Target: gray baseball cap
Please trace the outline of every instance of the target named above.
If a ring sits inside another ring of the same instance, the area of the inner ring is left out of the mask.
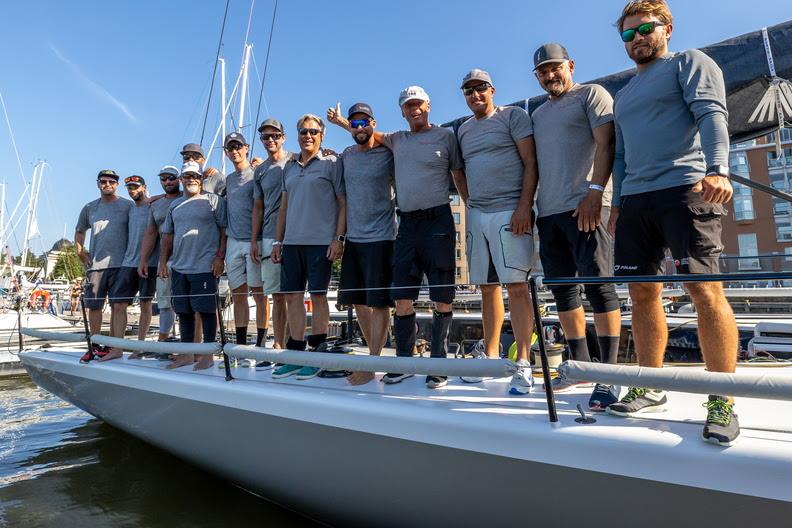
[[[561,44],[555,43],[549,43],[542,46],[535,51],[533,56],[534,70],[535,70],[542,65],[548,63],[562,62],[570,59],[568,52]]]
[[[228,146],[232,142],[237,142],[247,146],[247,142],[242,134],[238,132],[231,132],[225,137],[224,142],[224,146]]]
[[[483,70],[479,69],[473,69],[465,75],[462,81],[460,88],[465,88],[465,86],[468,82],[476,80],[481,81],[488,83],[492,86],[492,81],[489,73]]]
[[[281,122],[275,119],[271,118],[267,118],[266,120],[261,123],[257,130],[260,134],[265,127],[271,127],[276,129],[283,133],[283,126]]]
[[[350,107],[347,113],[347,118],[351,117],[354,113],[360,113],[364,114],[373,119],[374,119],[373,111],[369,105],[365,103],[360,102],[356,103]]]
[[[205,157],[204,152],[202,148],[199,144],[193,143],[187,143],[179,154],[183,155],[187,153],[195,153],[200,154],[201,157]]]
[[[179,176],[180,172],[178,168],[174,166],[170,165],[166,165],[161,168],[158,174],[158,175],[162,175],[165,174],[170,175]]]
[[[403,106],[407,102],[413,100],[428,101],[430,100],[428,94],[422,87],[418,86],[409,86],[400,92],[399,99],[399,107]]]

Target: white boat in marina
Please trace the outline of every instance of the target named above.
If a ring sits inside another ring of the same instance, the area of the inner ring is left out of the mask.
[[[19,314],[15,311],[8,311],[0,314],[0,376],[25,373],[18,355],[20,349],[19,338]],[[28,328],[33,328],[43,330],[55,330],[68,331],[75,328],[72,324],[54,315],[47,313],[23,311],[21,318],[22,326]],[[45,342],[29,337],[25,337],[24,341],[26,348],[43,344]],[[58,345],[57,341],[51,344]]]

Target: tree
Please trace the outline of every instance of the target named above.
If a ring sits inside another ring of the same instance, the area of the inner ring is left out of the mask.
[[[52,276],[56,278],[65,277],[69,280],[72,280],[77,277],[85,277],[85,272],[84,267],[82,262],[77,255],[74,247],[70,246],[62,249],[59,257],[53,269]]]

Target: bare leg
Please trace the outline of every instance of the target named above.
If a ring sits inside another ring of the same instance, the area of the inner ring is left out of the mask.
[[[149,330],[152,318],[152,301],[150,300],[140,301],[140,312],[138,336],[138,340],[145,340]]]
[[[618,309],[607,312],[594,314],[594,319],[596,331],[598,336],[619,336],[621,332],[621,313]]]
[[[722,283],[688,283],[688,289],[697,311],[698,329],[702,353],[709,371],[731,373],[735,372],[738,346],[738,333],[735,319],[732,310],[723,293]]]
[[[275,343],[273,348],[285,349],[287,316],[286,301],[284,294],[273,294],[272,320],[274,329],[273,328]]]
[[[202,318],[200,313],[195,313],[195,327],[194,331],[195,335],[193,342],[197,343],[201,343],[203,339]]]
[[[366,335],[370,355],[375,356],[380,356],[387,338],[388,329],[391,317],[389,308],[385,307],[374,307],[370,309],[368,336]],[[374,372],[354,372],[347,378],[350,385],[359,385],[364,384],[374,379]]]
[[[248,288],[247,284],[244,284],[232,290],[233,298],[233,303],[234,323],[235,327],[247,327],[249,322],[249,310],[247,294],[248,292]]]
[[[112,314],[111,321],[111,330],[110,335],[114,337],[123,338],[126,329],[127,321],[127,303],[115,303],[111,305]],[[120,358],[124,355],[122,349],[113,347],[110,352],[98,361],[108,361],[114,359]]]
[[[284,294],[287,310],[287,318],[289,327],[290,337],[295,340],[299,341],[303,341],[305,336],[306,320],[306,315],[305,306],[302,293],[290,293]]]
[[[103,318],[103,313],[101,307],[96,309],[87,309],[88,312],[89,328],[92,335],[101,335]]]
[[[312,306],[313,304],[311,332],[313,334],[327,334],[329,323],[329,307],[326,294],[311,294]]]
[[[360,305],[356,304],[354,306],[358,321],[359,326],[364,337],[371,350],[371,328],[372,308],[366,305]]]
[[[534,319],[528,287],[527,283],[515,283],[506,285],[510,307],[510,316],[512,327],[517,345],[517,360],[530,361],[530,353],[531,339],[534,327]]]
[[[577,339],[585,337],[585,333],[586,325],[584,309],[581,306],[575,309],[558,313],[560,324],[567,339]]]
[[[504,320],[504,305],[502,297],[502,291],[500,285],[491,284],[481,285],[482,297],[482,316],[483,330],[486,353],[489,358],[499,358],[500,336]]]
[[[668,333],[667,326],[661,300],[662,283],[631,283],[628,288],[633,303],[632,316],[632,328],[638,360],[640,366],[662,368]]]

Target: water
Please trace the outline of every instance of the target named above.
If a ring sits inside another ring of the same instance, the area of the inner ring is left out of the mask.
[[[171,527],[282,526],[310,523],[306,519],[237,488],[174,457],[100,421],[38,388],[25,376],[0,378],[0,527],[56,527],[60,528],[111,527]]]

